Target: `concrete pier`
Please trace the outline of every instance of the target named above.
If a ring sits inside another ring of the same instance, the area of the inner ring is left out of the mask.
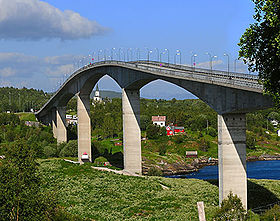
[[[52,109],[51,114],[51,124],[53,132],[53,137],[56,138],[57,138],[57,124],[56,113],[56,109]]]
[[[122,89],[122,98],[123,120],[123,135],[124,157],[124,170],[134,173],[142,174],[142,167],[141,146],[141,142],[140,119],[140,99],[139,90],[134,90]]]
[[[67,142],[67,137],[66,120],[66,107],[57,107],[56,112],[56,132],[57,143]]]
[[[78,124],[77,130],[78,138],[78,158],[79,162],[86,161],[92,161],[91,146],[91,131],[90,110],[90,95],[88,94],[78,94],[77,97],[77,104]],[[86,152],[89,158],[88,160],[82,160],[82,155]]]
[[[247,185],[246,162],[246,114],[225,114],[223,115],[218,115],[218,144],[219,166],[219,203],[221,204],[222,200],[226,198],[231,191],[234,195],[236,194],[241,200],[246,210],[247,208]]]

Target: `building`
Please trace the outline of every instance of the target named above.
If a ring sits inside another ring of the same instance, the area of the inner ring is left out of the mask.
[[[177,134],[181,134],[185,132],[184,129],[184,127],[180,127],[171,125],[169,125],[166,127],[167,135],[168,136],[172,136]]]
[[[98,83],[96,87],[95,96],[93,97],[93,101],[96,102],[101,102],[102,100],[101,95],[100,97],[100,92],[98,87]]]
[[[73,125],[77,125],[78,122],[77,117],[76,115],[66,115],[66,123],[67,125],[72,124]]]
[[[153,124],[161,127],[165,127],[166,123],[166,116],[152,116],[152,120]]]

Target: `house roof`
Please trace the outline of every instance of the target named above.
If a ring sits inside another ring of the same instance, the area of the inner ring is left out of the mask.
[[[153,122],[158,121],[166,121],[166,116],[152,116],[152,120]]]

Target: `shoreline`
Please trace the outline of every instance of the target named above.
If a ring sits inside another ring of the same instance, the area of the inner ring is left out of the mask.
[[[148,174],[148,170],[153,167],[154,167],[161,171],[162,172],[162,176],[179,175],[184,175],[199,171],[201,169],[206,166],[211,166],[218,165],[218,159],[214,158],[212,158],[209,162],[208,158],[203,157],[194,159],[192,163],[179,162],[177,163],[170,164],[162,162],[157,165],[143,165],[143,174],[146,175]],[[246,162],[263,161],[276,160],[280,160],[280,155],[269,155],[265,154],[267,155],[255,156],[249,156],[246,158]]]

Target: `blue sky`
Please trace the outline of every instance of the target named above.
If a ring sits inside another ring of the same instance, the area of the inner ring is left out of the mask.
[[[140,48],[142,58],[146,58],[146,48],[153,50],[157,47],[160,51],[169,48],[172,61],[177,48],[181,50],[182,56],[182,63],[190,65],[192,52],[197,54],[196,62],[199,67],[209,68],[209,56],[204,53],[208,52],[219,57],[213,63],[215,69],[226,70],[227,64],[227,59],[223,54],[227,52],[230,56],[230,67],[232,71],[234,61],[238,56],[238,48],[237,44],[241,35],[253,20],[254,6],[251,0],[198,0],[194,1],[188,0],[143,0],[139,1],[123,0],[47,0],[43,1],[35,0],[0,0],[0,86],[31,87],[49,91],[54,90],[73,69],[74,61],[80,58],[100,49],[107,49],[109,55],[111,48]],[[150,83],[140,91],[143,97],[170,99],[174,97],[179,99],[188,98],[189,94],[183,90],[171,84],[158,81]],[[99,84],[101,89],[121,90],[109,77],[104,77]],[[248,73],[246,66],[237,61],[237,71]],[[156,59],[156,53],[152,53],[151,57]],[[153,88],[158,92],[151,95]]]

